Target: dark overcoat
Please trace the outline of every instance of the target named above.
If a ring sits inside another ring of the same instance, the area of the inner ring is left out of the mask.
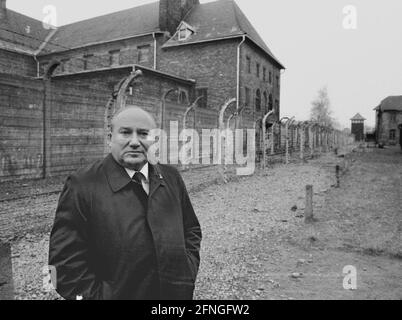
[[[188,195],[184,182],[175,168],[165,165],[149,165],[150,192],[145,203],[133,188],[133,183],[123,167],[118,164],[110,154],[105,159],[77,172],[68,178],[60,197],[50,238],[49,255],[49,265],[56,267],[56,291],[67,300],[77,298],[102,300],[161,299],[192,299],[194,287],[200,260],[201,229]]]

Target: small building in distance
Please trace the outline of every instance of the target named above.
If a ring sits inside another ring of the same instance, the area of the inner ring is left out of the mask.
[[[374,109],[376,112],[376,135],[377,143],[387,145],[395,145],[402,142],[402,96],[389,96],[382,101],[379,106]]]
[[[356,141],[363,141],[364,139],[364,122],[366,119],[358,113],[351,119],[352,124],[351,125],[351,133],[356,136],[355,137]]]

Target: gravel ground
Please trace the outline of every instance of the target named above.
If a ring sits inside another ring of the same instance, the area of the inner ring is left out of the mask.
[[[200,272],[197,282],[196,299],[402,299],[401,228],[400,196],[402,157],[394,150],[376,150],[371,154],[356,153],[347,156],[349,166],[344,171],[339,189],[331,187],[335,184],[334,170],[335,164],[344,164],[344,159],[329,154],[305,163],[271,166],[264,171],[259,169],[254,176],[242,178],[233,177],[228,184],[215,184],[219,179],[212,168],[183,173],[203,231]],[[57,194],[1,203],[0,229],[2,238],[12,239],[13,270],[16,299],[58,299],[56,292],[44,292],[42,270],[47,261],[48,236],[58,198]],[[314,186],[314,208],[317,222],[306,226],[303,218],[305,190],[307,183]],[[343,277],[342,270],[347,264],[358,268],[358,290],[345,291],[342,286]]]

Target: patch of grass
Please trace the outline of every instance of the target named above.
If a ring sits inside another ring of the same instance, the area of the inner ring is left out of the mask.
[[[363,252],[365,255],[374,256],[379,256],[384,255],[384,252],[386,252],[382,249],[370,247],[369,248],[365,248],[364,247]]]

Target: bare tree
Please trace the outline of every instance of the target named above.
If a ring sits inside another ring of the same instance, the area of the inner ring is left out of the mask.
[[[322,87],[318,92],[317,98],[312,102],[311,115],[310,117],[311,121],[317,122],[326,126],[332,127],[336,126],[336,122],[332,115],[331,105],[328,93],[327,87]]]

